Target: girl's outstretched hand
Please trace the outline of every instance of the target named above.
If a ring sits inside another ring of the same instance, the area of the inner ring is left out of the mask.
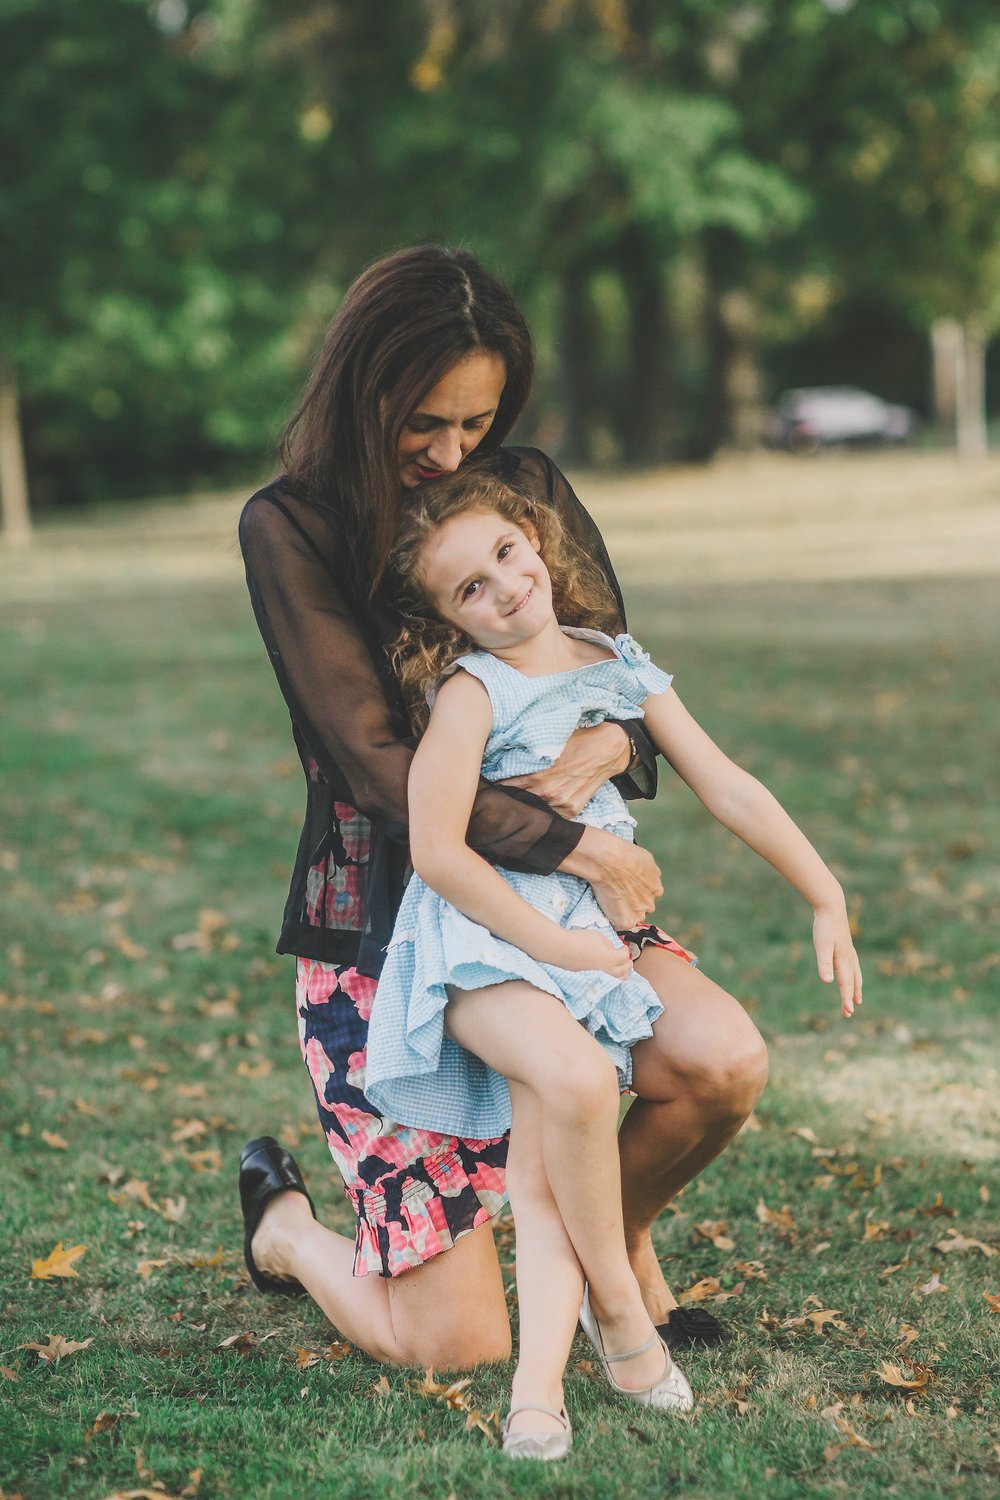
[[[836,983],[840,991],[842,1015],[848,1019],[862,1002],[862,975],[859,961],[852,939],[846,906],[841,902],[833,905],[814,907],[813,938],[819,976],[824,983]]]
[[[560,945],[560,956],[556,961],[559,967],[575,971],[598,970],[618,979],[625,979],[631,971],[632,963],[628,948],[623,944],[614,942],[599,932],[582,930],[565,930],[564,935],[565,942]]]

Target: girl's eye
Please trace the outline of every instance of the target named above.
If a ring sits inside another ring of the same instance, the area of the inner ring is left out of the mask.
[[[500,548],[498,552],[498,560],[502,561],[509,553],[513,547],[513,543],[505,543]]]
[[[473,582],[469,583],[463,593],[463,600],[473,596],[474,592],[478,590],[479,584],[478,580]]]

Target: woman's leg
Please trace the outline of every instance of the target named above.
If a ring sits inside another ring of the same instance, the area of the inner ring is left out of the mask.
[[[312,1217],[305,1197],[296,1190],[278,1194],[268,1205],[251,1246],[254,1263],[266,1273],[298,1279],[341,1334],[376,1359],[393,1364],[415,1364],[454,1371],[509,1358],[511,1342],[503,1285],[490,1225],[483,1225],[458,1240],[454,1247],[393,1278],[353,1276],[354,1241],[328,1229]]]
[[[563,1376],[575,1333],[585,1279],[548,1182],[541,1151],[542,1114],[539,1102],[531,1090],[511,1080],[512,1121],[507,1167],[507,1182],[516,1230],[516,1273],[519,1315],[518,1361],[512,1385],[511,1408],[539,1402],[557,1412],[563,1407]],[[557,1431],[562,1424],[536,1411],[527,1410],[511,1419],[511,1430]]]
[[[445,1024],[451,1036],[513,1082],[526,1086],[537,1098],[541,1114],[541,1152],[548,1181],[568,1235],[589,1284],[593,1310],[600,1323],[606,1351],[614,1354],[636,1349],[649,1340],[650,1322],[625,1251],[621,1204],[621,1183],[616,1136],[618,1089],[614,1066],[596,1041],[568,1014],[561,1001],[521,981],[511,981],[475,991],[455,992],[448,1005]],[[638,1390],[656,1383],[664,1374],[662,1347],[658,1345],[620,1367],[619,1383]]]
[[[665,1008],[651,1037],[633,1048],[633,1086],[638,1096],[626,1116],[619,1133],[624,1229],[630,1262],[642,1289],[645,1305],[654,1322],[662,1322],[676,1302],[665,1282],[650,1237],[650,1226],[672,1198],[723,1150],[749,1116],[767,1081],[767,1053],[759,1032],[737,1001],[687,962],[666,950],[647,946],[635,963],[636,970],[652,984]]]

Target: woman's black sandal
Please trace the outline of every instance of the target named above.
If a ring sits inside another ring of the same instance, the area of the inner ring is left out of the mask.
[[[267,1204],[279,1193],[290,1189],[304,1193],[315,1218],[315,1209],[297,1164],[291,1154],[272,1137],[267,1136],[248,1141],[240,1154],[239,1189],[244,1225],[244,1259],[253,1283],[259,1290],[293,1296],[304,1295],[305,1289],[295,1278],[281,1279],[268,1275],[257,1268],[251,1256],[251,1244]]]
[[[666,1320],[655,1328],[671,1351],[695,1345],[715,1345],[723,1343],[726,1337],[722,1324],[703,1307],[675,1307],[670,1312]]]

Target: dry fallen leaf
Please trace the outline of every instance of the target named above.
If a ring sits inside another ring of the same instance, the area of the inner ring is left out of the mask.
[[[797,1236],[797,1225],[786,1204],[779,1210],[771,1210],[760,1198],[756,1208],[756,1216],[759,1223],[769,1225],[775,1229],[783,1239],[794,1240]]]
[[[735,1249],[734,1241],[724,1232],[728,1229],[728,1220],[716,1221],[705,1220],[693,1226],[696,1233],[709,1241],[718,1249],[722,1251],[731,1251]]]
[[[85,1441],[89,1443],[93,1437],[116,1426],[122,1420],[128,1418],[136,1418],[139,1413],[131,1409],[126,1409],[120,1412],[110,1411],[100,1411],[92,1427],[85,1430],[84,1435]]]
[[[896,1388],[917,1393],[924,1391],[933,1378],[932,1374],[926,1367],[910,1363],[911,1376],[906,1376],[898,1364],[884,1362],[875,1373],[883,1382]]]
[[[307,1369],[321,1362],[321,1356],[313,1351],[297,1346],[293,1346],[293,1350],[296,1356],[296,1370],[302,1370]]]
[[[171,1135],[171,1140],[176,1144],[187,1140],[196,1139],[208,1132],[208,1127],[205,1122],[197,1118],[188,1119],[180,1118],[175,1118],[173,1122],[175,1127]]]
[[[932,1273],[930,1279],[924,1284],[917,1288],[918,1294],[926,1296],[936,1293],[943,1293],[948,1291],[948,1287],[941,1282],[938,1271],[935,1269]]]
[[[787,1319],[782,1324],[782,1328],[792,1328],[804,1325],[807,1321],[811,1323],[814,1332],[821,1333],[828,1324],[846,1332],[847,1325],[838,1317],[840,1310],[822,1309]]]
[[[49,1363],[57,1363],[60,1359],[68,1356],[90,1345],[94,1341],[90,1338],[79,1342],[66,1339],[60,1335],[48,1334],[48,1345],[42,1345],[35,1342],[23,1344],[17,1347],[37,1351],[40,1360]]]
[[[985,1292],[981,1294],[989,1306],[990,1313],[1000,1313],[1000,1294],[992,1294]]]
[[[905,1349],[919,1337],[919,1331],[904,1321],[900,1326],[900,1331],[901,1337],[899,1342],[896,1347],[899,1349]]]
[[[32,1264],[31,1279],[49,1279],[53,1277],[74,1277],[79,1275],[72,1263],[86,1252],[87,1247],[82,1245],[63,1250],[63,1243],[61,1240],[46,1259],[36,1259]]]
[[[148,1279],[152,1275],[155,1270],[165,1266],[169,1263],[167,1259],[145,1259],[139,1261],[136,1266],[137,1274],[144,1279]]]
[[[990,1258],[997,1254],[996,1249],[980,1240],[966,1237],[954,1229],[949,1229],[950,1238],[935,1244],[935,1249],[947,1254],[956,1251],[963,1251],[972,1249],[979,1250],[985,1258]]]
[[[217,1349],[233,1348],[241,1352],[254,1348],[258,1342],[256,1334],[252,1332],[244,1332],[227,1337],[216,1346]]]
[[[0,1365],[0,1374],[7,1380],[13,1382],[18,1381],[19,1376],[16,1370],[8,1366]]]
[[[41,1138],[50,1148],[60,1150],[69,1150],[69,1144],[60,1134],[46,1130],[41,1130]]]

